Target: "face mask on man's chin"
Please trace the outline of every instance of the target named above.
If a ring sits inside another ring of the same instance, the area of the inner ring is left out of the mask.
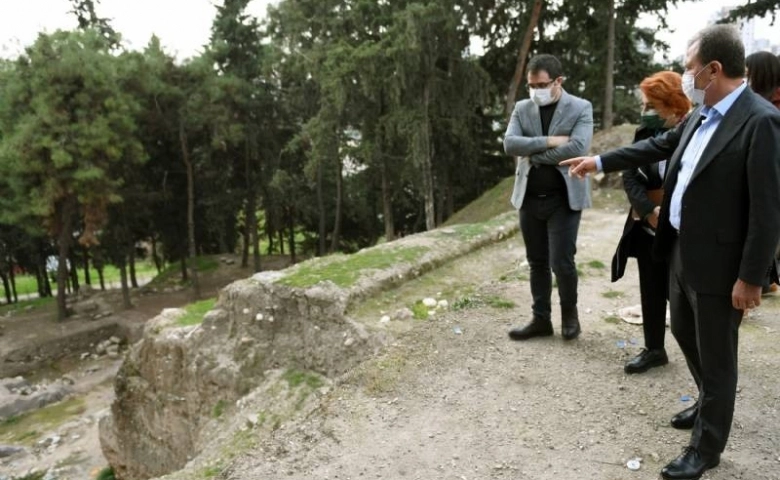
[[[552,87],[541,89],[530,89],[530,94],[531,100],[539,106],[544,106],[553,103],[554,99],[552,93]]]

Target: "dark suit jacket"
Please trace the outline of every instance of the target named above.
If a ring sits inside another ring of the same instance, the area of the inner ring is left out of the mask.
[[[663,179],[659,171],[658,162],[648,165],[627,169],[622,172],[622,177],[624,188],[631,206],[628,212],[624,229],[612,260],[611,269],[611,281],[614,282],[623,277],[628,258],[637,255],[633,240],[633,235],[645,233],[635,230],[641,227],[651,228],[644,222],[634,220],[633,209],[643,218],[654,211],[655,205],[648,197],[647,191],[662,188]],[[652,129],[641,127],[636,130],[633,142],[635,143],[661,134],[668,130],[667,128],[659,129]]]
[[[726,114],[701,156],[683,197],[679,238],[683,268],[688,283],[698,293],[730,295],[734,284],[738,278],[752,285],[762,285],[780,238],[780,115],[774,107],[746,88]],[[700,108],[696,108],[689,121],[659,137],[653,138],[601,155],[605,173],[648,164],[669,158],[664,188],[667,193],[662,204],[654,251],[658,257],[668,257],[676,234],[669,221],[669,205],[678,177],[683,152],[699,123]]]

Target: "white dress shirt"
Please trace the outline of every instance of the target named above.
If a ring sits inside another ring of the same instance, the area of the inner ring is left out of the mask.
[[[735,101],[747,86],[744,82],[736,89],[712,107],[707,106],[703,107],[700,113],[703,118],[701,125],[694,133],[682,156],[680,169],[675,187],[671,198],[669,214],[669,221],[678,232],[680,228],[682,211],[682,201],[684,194],[702,154],[716,131],[722,120]]]

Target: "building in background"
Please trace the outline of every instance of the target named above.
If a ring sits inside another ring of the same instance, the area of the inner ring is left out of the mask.
[[[745,54],[748,55],[760,51],[769,51],[775,54],[780,54],[780,43],[776,43],[780,39],[780,35],[774,39],[764,38],[756,35],[756,18],[740,19],[735,23],[740,30],[745,49]],[[727,16],[732,9],[736,8],[736,5],[722,8],[713,15],[710,24],[713,24]]]

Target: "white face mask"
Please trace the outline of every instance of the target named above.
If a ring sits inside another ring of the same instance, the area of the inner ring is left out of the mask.
[[[703,89],[699,89],[695,88],[695,78],[708,66],[705,66],[695,74],[685,73],[682,77],[682,89],[684,93],[694,105],[699,105],[703,104],[706,90],[709,86],[711,82]]]
[[[533,102],[540,106],[550,105],[554,100],[552,94],[552,87],[548,88],[538,89],[531,88],[529,92],[531,98]]]

